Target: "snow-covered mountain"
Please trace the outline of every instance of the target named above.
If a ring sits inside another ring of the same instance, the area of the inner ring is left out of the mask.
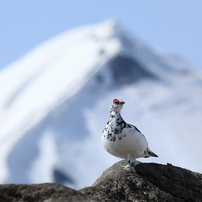
[[[112,156],[103,149],[100,140],[102,131],[109,117],[109,109],[112,99],[121,97],[126,103],[122,111],[123,118],[129,123],[136,125],[147,138],[151,150],[158,154],[160,158],[138,159],[145,162],[170,163],[195,171],[202,172],[201,154],[202,150],[201,144],[202,140],[202,74],[175,56],[159,50],[148,47],[130,35],[114,20],[109,20],[102,23],[83,27],[68,31],[42,44],[11,65],[0,71],[0,171],[0,183],[28,183],[55,182],[62,183],[74,188],[80,188],[91,185],[104,170],[119,159]]]

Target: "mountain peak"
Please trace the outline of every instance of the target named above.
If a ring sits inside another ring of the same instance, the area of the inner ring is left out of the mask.
[[[110,27],[112,27],[110,28],[114,30],[116,29],[121,26],[120,25],[120,24],[118,20],[114,18],[109,18],[111,19],[107,19],[106,21],[100,23],[104,25],[102,26]]]
[[[94,26],[94,33],[96,33],[99,38],[105,39],[115,37],[121,32],[123,31],[123,30],[119,22],[115,19],[111,18],[112,19],[109,19],[103,22],[99,23]]]

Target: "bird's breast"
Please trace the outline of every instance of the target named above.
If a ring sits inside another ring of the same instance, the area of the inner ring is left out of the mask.
[[[144,152],[148,145],[146,140],[144,136],[136,130],[135,130],[132,128],[123,128],[121,132],[120,133],[116,133],[114,132],[108,133],[108,131],[104,131],[102,137],[102,143],[105,149],[110,153],[115,156],[122,158],[127,158],[129,154],[132,158],[137,158],[142,156],[144,153]]]

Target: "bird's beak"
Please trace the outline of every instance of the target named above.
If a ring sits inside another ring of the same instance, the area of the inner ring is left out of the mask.
[[[119,100],[119,104],[125,104],[125,102],[121,100],[120,102]]]

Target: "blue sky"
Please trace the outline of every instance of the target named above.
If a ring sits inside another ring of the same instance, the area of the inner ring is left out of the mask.
[[[127,29],[144,42],[152,46],[161,48],[179,56],[187,61],[191,64],[195,65],[202,69],[202,1],[200,0],[147,0],[73,0],[24,0],[0,0],[0,69],[14,61],[31,49],[46,40],[62,32],[78,26],[100,22],[110,18],[115,18]]]

